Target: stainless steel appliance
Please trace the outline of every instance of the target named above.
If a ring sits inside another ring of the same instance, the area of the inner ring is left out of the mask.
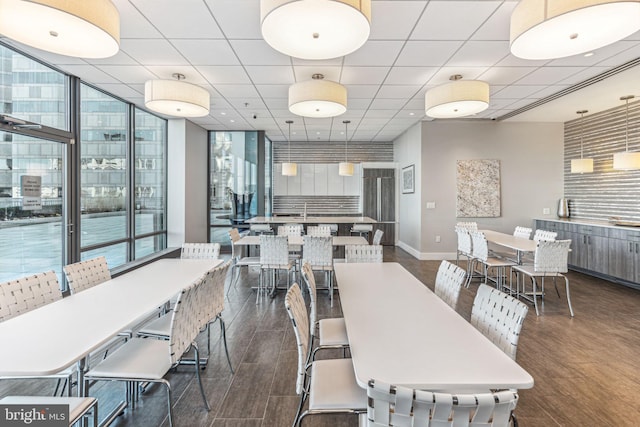
[[[395,181],[395,169],[372,169],[364,168],[363,173],[363,215],[370,217],[378,221],[378,224],[374,224],[374,229],[381,229],[384,233],[382,241],[382,245],[395,245],[395,194],[396,190]]]

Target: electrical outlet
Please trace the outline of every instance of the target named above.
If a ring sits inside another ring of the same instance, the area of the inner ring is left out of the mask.
[[[441,236],[437,235],[435,237],[435,241],[436,243],[440,243],[441,241]]]
[[[550,208],[543,208],[543,214],[545,215],[549,215],[550,213]]]

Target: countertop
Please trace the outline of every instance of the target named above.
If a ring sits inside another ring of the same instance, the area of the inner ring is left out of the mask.
[[[603,227],[621,229],[619,228],[638,231],[640,226],[640,222],[636,223],[639,225],[619,225],[614,223],[610,221],[601,220],[585,219],[569,218],[565,219],[561,218],[537,218],[534,220],[545,221],[549,221],[568,224],[587,225]],[[621,222],[625,222],[623,219]]]

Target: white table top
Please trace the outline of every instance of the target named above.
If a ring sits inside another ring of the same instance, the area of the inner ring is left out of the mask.
[[[44,375],[56,373],[84,357],[144,315],[165,303],[184,288],[221,263],[223,260],[198,260],[162,259],[86,290],[0,323],[0,372],[1,376]]]
[[[334,236],[332,240],[333,246],[358,245],[367,245],[368,241],[364,237],[358,236]],[[260,245],[260,236],[244,236],[233,244],[238,246],[247,245]],[[304,241],[303,236],[289,236],[289,245],[303,245]]]
[[[326,216],[328,217],[318,216],[297,217],[289,216],[277,216],[275,217],[256,217],[246,220],[245,223],[252,224],[283,224],[287,223],[322,224],[339,224],[352,223],[375,224],[378,222],[370,217],[358,216]]]
[[[392,384],[430,390],[467,391],[513,388],[524,389],[533,387],[533,378],[522,368],[399,264],[395,263],[379,263],[375,264],[338,264],[334,266],[355,371],[358,384],[364,389],[371,378]]]
[[[480,230],[486,237],[487,241],[507,248],[522,252],[534,252],[537,245],[536,241],[503,233],[490,230]]]

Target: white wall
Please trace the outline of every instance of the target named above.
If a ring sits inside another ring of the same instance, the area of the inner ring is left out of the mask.
[[[208,173],[207,154],[208,136],[206,130],[184,119],[169,119],[168,124],[168,216],[167,220],[168,228],[168,247],[180,246],[185,242],[207,242],[207,199]]]
[[[422,154],[421,122],[403,133],[399,138],[394,141],[394,158],[398,166],[396,177],[398,200],[396,236],[398,245],[415,256],[419,257],[421,242],[422,227],[421,220],[422,181],[421,177],[423,168],[421,162]],[[412,164],[415,165],[415,193],[402,194],[402,169]]]
[[[563,195],[563,123],[556,123],[445,121],[435,121],[422,123],[423,206],[421,243],[420,247],[423,257],[439,259],[442,254],[455,253],[456,246],[455,223],[459,220],[470,220],[478,222],[479,227],[511,233],[516,225],[531,226],[534,218],[555,217],[557,202]],[[501,186],[501,216],[497,218],[456,218],[456,160],[500,159]],[[436,202],[436,209],[424,209],[427,202]],[[550,208],[550,215],[543,215],[543,208]],[[435,243],[436,235],[441,237],[441,243]]]

